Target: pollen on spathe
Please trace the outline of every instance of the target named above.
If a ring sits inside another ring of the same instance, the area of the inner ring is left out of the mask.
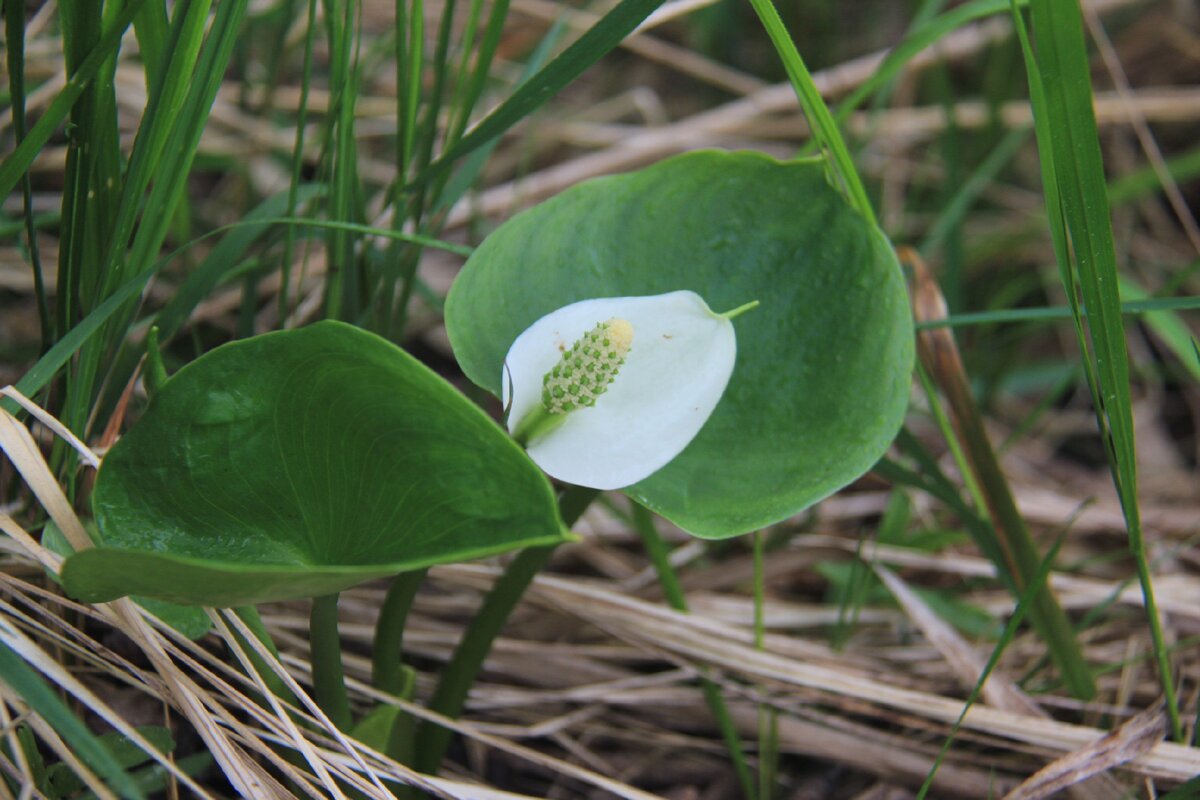
[[[542,404],[550,414],[564,414],[579,408],[592,406],[614,380],[632,345],[634,331],[630,322],[621,318],[612,318],[596,325],[565,351],[557,364],[543,378]]]

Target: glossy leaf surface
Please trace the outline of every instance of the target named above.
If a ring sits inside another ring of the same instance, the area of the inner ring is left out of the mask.
[[[517,216],[495,231],[470,258],[445,304],[448,332],[462,368],[473,381],[499,396],[505,355],[516,337],[545,314],[576,301],[593,298],[656,295],[683,289],[697,292],[714,311],[726,311],[757,299],[762,305],[736,319],[738,353],[733,375],[717,408],[689,447],[664,467],[624,491],[698,536],[723,539],[787,518],[858,477],[881,456],[899,428],[907,405],[913,358],[913,336],[906,289],[890,243],[828,184],[821,161],[779,162],[760,154],[704,151],[673,158],[638,172],[589,181]]]
[[[549,482],[521,450],[484,413],[426,367],[387,341],[341,322],[322,322],[300,330],[265,335],[219,347],[176,373],[154,399],[144,416],[103,459],[94,495],[94,510],[106,544],[71,556],[64,565],[63,582],[70,593],[88,601],[103,601],[131,593],[183,603],[228,606],[332,593],[369,579],[437,563],[463,560],[525,546],[558,542],[563,535]]]

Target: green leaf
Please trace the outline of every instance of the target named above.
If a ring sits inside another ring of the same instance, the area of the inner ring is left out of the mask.
[[[183,606],[144,597],[133,597],[135,602],[170,627],[189,639],[196,640],[207,634],[212,628],[212,622],[203,609],[190,606]],[[48,522],[42,531],[41,545],[65,558],[71,555],[75,552],[65,536],[53,522]],[[85,526],[93,541],[100,543],[101,539],[94,522],[89,520],[85,522]],[[57,576],[50,576],[57,580]]]
[[[738,359],[724,396],[697,438],[666,467],[624,491],[696,535],[712,539],[737,535],[786,518],[852,481],[875,463],[899,429],[907,404],[913,359],[913,334],[903,278],[888,241],[827,183],[822,161],[780,162],[755,153],[697,152],[665,161],[639,172],[589,181],[512,219],[488,238],[467,263],[451,291],[445,307],[448,331],[459,363],[472,381],[499,395],[506,351],[518,335],[542,316],[569,303],[590,298],[651,295],[683,289],[695,291],[718,313],[757,299],[762,305],[737,318]]]
[[[152,757],[137,744],[118,732],[110,732],[97,737],[97,741],[105,748],[120,767],[127,770],[138,767],[151,761]],[[47,779],[51,796],[56,797],[67,797],[81,792],[86,788],[82,780],[63,762],[51,766],[47,771]],[[162,753],[169,753],[175,748],[175,742],[169,730],[161,726],[142,726],[136,730],[154,747]]]
[[[58,695],[24,659],[4,641],[0,641],[0,675],[4,675],[4,682],[35,712],[39,714],[72,749],[77,756],[107,782],[108,786],[122,798],[143,798],[142,793],[99,737],[89,731],[87,727],[62,700]]]
[[[139,423],[115,445],[101,465],[92,502],[105,544],[67,559],[61,575],[68,593],[93,603],[132,593],[180,603],[229,606],[333,593],[368,579],[528,546],[557,543],[564,537],[549,483],[525,455],[484,413],[415,359],[381,338],[340,322],[322,322],[304,329],[264,335],[220,347],[177,372],[161,390]]]

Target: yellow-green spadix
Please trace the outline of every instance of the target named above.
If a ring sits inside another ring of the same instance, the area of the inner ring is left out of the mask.
[[[703,299],[692,291],[677,291],[662,295],[589,299],[565,306],[541,318],[518,336],[508,351],[503,379],[509,430],[525,441],[528,454],[549,475],[569,483],[601,489],[622,488],[644,479],[671,461],[697,435],[717,405],[731,376],[736,358],[736,339],[731,319],[711,311]],[[549,425],[529,423],[551,417]]]

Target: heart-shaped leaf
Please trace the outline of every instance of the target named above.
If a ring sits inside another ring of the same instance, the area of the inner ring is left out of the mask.
[[[323,322],[298,330],[264,335],[220,347],[179,371],[160,391],[141,420],[107,453],[98,475],[92,502],[105,544],[70,556],[63,568],[64,587],[80,599],[98,602],[133,593],[182,603],[228,606],[332,593],[371,578],[563,539],[564,533],[548,480],[485,413],[415,359],[381,338],[340,322]]]
[[[892,441],[907,408],[913,360],[913,331],[901,269],[885,236],[853,210],[829,184],[821,160],[781,162],[759,154],[704,151],[673,158],[638,172],[589,181],[517,216],[495,231],[468,260],[445,303],[447,328],[459,363],[473,381],[499,396],[508,348],[527,327],[554,310],[584,299],[657,295],[680,290],[694,291],[715,311],[727,311],[758,299],[761,305],[737,318],[737,363],[724,395],[696,438],[664,467],[624,491],[698,536],[721,538],[753,530],[788,517],[838,489],[869,469]]]

